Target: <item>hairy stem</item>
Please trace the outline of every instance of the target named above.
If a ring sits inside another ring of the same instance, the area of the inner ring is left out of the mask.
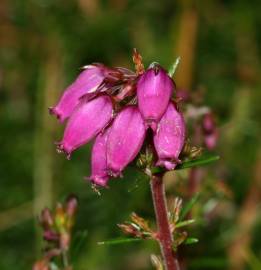
[[[166,270],[180,270],[178,262],[177,257],[172,247],[173,243],[173,238],[170,229],[170,225],[169,225],[167,209],[166,202],[165,189],[164,184],[162,179],[162,175],[153,175],[150,182],[151,184],[151,189],[153,201],[157,224],[158,230],[158,238],[161,248],[161,252],[163,257]]]

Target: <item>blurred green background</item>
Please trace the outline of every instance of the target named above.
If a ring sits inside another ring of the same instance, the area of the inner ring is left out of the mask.
[[[261,36],[261,1],[233,0],[226,1],[210,0],[195,1],[153,0],[1,0],[0,7],[0,195],[0,270],[30,269],[34,261],[41,256],[42,245],[36,217],[44,206],[54,206],[56,201],[61,201],[70,193],[78,194],[80,205],[75,234],[87,234],[82,248],[73,258],[75,270],[90,270],[153,269],[149,257],[151,253],[160,254],[157,245],[151,242],[134,243],[117,246],[99,246],[96,242],[121,236],[116,224],[127,219],[132,210],[153,221],[154,217],[148,181],[132,167],[126,171],[123,179],[111,182],[110,189],[102,191],[102,196],[97,196],[83,179],[84,175],[90,175],[90,144],[73,153],[71,161],[67,161],[64,156],[57,154],[53,142],[61,139],[63,128],[53,117],[49,116],[47,107],[55,105],[64,88],[79,74],[79,67],[94,62],[100,62],[114,66],[125,66],[133,69],[131,58],[133,46],[139,49],[146,65],[157,60],[167,69],[179,55],[181,62],[174,77],[178,87],[204,97],[202,104],[212,107],[218,123],[220,136],[217,151],[221,157],[221,161],[201,170],[200,199],[192,211],[199,223],[191,227],[189,233],[199,239],[199,244],[183,247],[179,251],[183,269],[246,269],[261,270],[261,213],[260,208],[261,186],[260,100],[261,94],[260,74]],[[189,198],[188,185],[189,169],[168,178],[167,189],[170,199],[180,195],[185,201]]]

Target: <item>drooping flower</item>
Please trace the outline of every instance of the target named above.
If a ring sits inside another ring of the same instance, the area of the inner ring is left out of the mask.
[[[183,147],[185,138],[185,125],[184,120],[182,115],[176,108],[174,104],[170,102],[165,113],[161,119],[159,123],[157,131],[154,135],[154,143],[158,156],[158,160],[156,165],[160,166],[164,166],[166,169],[170,170],[174,169],[179,162],[178,158],[181,151]]]
[[[92,149],[91,158],[91,172],[92,172],[90,177],[86,178],[92,182],[96,185],[101,186],[106,186],[109,179],[108,171],[107,166],[107,157],[106,155],[107,143],[109,132],[110,129],[108,129],[103,133],[101,133],[97,136]]]
[[[139,111],[136,106],[127,106],[118,114],[111,127],[110,133],[108,138],[107,147],[107,166],[110,171],[111,175],[115,176],[119,176],[124,168],[135,158],[142,146],[145,136],[146,129],[143,120]]]
[[[183,117],[170,100],[175,87],[175,83],[164,69],[157,64],[153,64],[145,71],[140,54],[134,51],[133,59],[135,66],[135,72],[125,68],[119,67],[110,68],[102,64],[95,64],[83,67],[86,68],[73,83],[66,90],[57,105],[49,111],[58,117],[61,122],[69,118],[62,141],[58,144],[57,150],[65,152],[68,156],[76,149],[96,137],[92,152],[91,164],[92,172],[88,179],[97,186],[106,186],[110,176],[116,177],[121,175],[126,166],[136,158],[143,144],[146,134],[146,130],[149,126],[154,132],[147,135],[153,135],[154,143],[157,154],[153,150],[152,144],[146,145],[146,154],[141,153],[141,167],[146,168],[148,173],[150,167],[156,165],[163,166],[167,169],[174,169],[178,162],[178,158],[184,144],[185,128]],[[114,119],[113,110],[118,113]],[[156,156],[158,161],[154,163]]]
[[[58,150],[65,152],[69,157],[72,151],[85,144],[92,139],[108,124],[112,117],[113,109],[111,100],[109,96],[102,95],[90,101],[81,100],[82,102],[75,110],[71,116],[67,124],[62,141],[58,145]]]
[[[148,69],[140,78],[137,84],[137,91],[138,103],[139,109],[147,125],[151,127],[155,131],[157,127],[157,124],[160,120],[166,110],[172,94],[174,88],[174,84],[172,80],[168,75],[164,69],[157,65],[152,68]]]
[[[80,102],[80,98],[84,95],[89,94],[94,94],[97,89],[104,79],[104,75],[106,67],[101,65],[91,65],[86,67],[86,69],[82,71],[75,81],[69,86],[67,88],[64,92],[58,104],[54,107],[49,108],[51,114],[55,114],[60,121],[62,122],[71,115],[73,111]]]

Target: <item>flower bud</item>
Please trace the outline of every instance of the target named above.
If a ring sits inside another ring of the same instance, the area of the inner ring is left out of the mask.
[[[185,125],[183,117],[181,113],[176,110],[174,103],[169,103],[168,107],[165,113],[161,119],[159,123],[157,131],[154,137],[154,143],[159,159],[156,165],[160,166],[164,166],[166,169],[170,170],[174,169],[179,162],[178,157],[183,147],[185,138]]]
[[[59,240],[59,234],[55,232],[52,230],[48,230],[44,231],[43,235],[43,239],[49,242],[55,242]]]
[[[135,158],[139,151],[142,146],[145,136],[145,126],[143,120],[139,111],[136,106],[127,106],[118,114],[111,127],[110,132],[108,137],[107,148],[107,165],[111,175],[115,176],[119,176],[124,168]]]
[[[46,230],[52,227],[54,223],[53,217],[51,212],[50,209],[46,208],[44,208],[41,213],[40,218],[40,222],[43,228]]]
[[[55,224],[58,231],[60,232],[64,230],[65,222],[66,224],[66,219],[65,210],[62,204],[61,203],[57,203],[55,211]]]
[[[86,67],[85,71],[82,71],[75,81],[65,90],[58,104],[54,107],[49,108],[51,114],[55,114],[60,121],[62,122],[71,115],[73,111],[80,102],[80,97],[87,94],[91,94],[95,92],[98,87],[102,82],[104,78],[104,73],[103,71],[105,67],[101,66],[90,65]]]
[[[98,135],[95,141],[92,149],[91,160],[91,169],[92,173],[90,177],[86,179],[88,179],[96,185],[101,186],[106,186],[109,179],[108,171],[107,166],[107,160],[106,153],[107,143],[109,131],[111,129],[107,129],[105,132]]]
[[[108,96],[100,96],[88,102],[84,101],[79,105],[70,118],[66,127],[62,141],[58,145],[57,149],[66,153],[70,157],[71,152],[81,146],[85,144],[92,139],[107,125],[110,120],[112,116],[113,111],[112,106],[112,102]]]
[[[78,207],[78,200],[76,196],[75,195],[71,195],[67,198],[66,203],[66,207],[65,211],[67,216],[71,218],[74,217]]]
[[[138,103],[139,109],[147,125],[151,127],[156,132],[157,124],[166,110],[172,94],[174,88],[174,84],[172,80],[163,69],[159,66],[155,66],[147,70],[140,78],[137,85],[137,91]]]

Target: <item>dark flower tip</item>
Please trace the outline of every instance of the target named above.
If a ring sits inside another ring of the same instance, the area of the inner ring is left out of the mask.
[[[61,121],[61,115],[55,107],[49,107],[48,110],[50,115],[55,115],[58,120]]]

